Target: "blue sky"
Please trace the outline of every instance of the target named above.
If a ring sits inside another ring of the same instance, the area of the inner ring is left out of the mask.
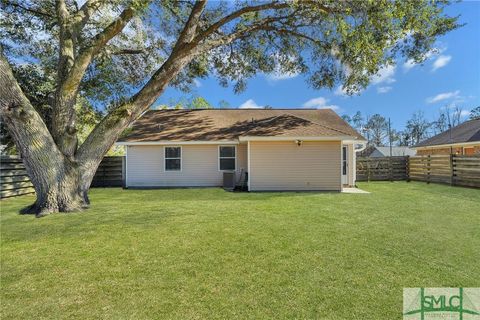
[[[221,87],[214,78],[200,79],[191,93],[187,94],[169,88],[155,104],[168,104],[183,97],[202,96],[215,106],[222,100],[226,100],[233,108],[249,106],[263,106],[268,105],[274,108],[332,107],[340,114],[352,115],[359,109],[364,115],[378,113],[386,117],[390,117],[395,128],[401,129],[414,112],[421,110],[429,120],[438,115],[439,109],[453,103],[467,111],[480,105],[480,1],[467,1],[453,4],[446,11],[451,15],[460,15],[460,23],[467,24],[438,39],[436,46],[440,51],[432,56],[422,65],[415,65],[399,61],[395,67],[382,70],[381,74],[373,80],[371,85],[359,95],[351,97],[344,96],[339,88],[332,90],[315,90],[309,87],[302,76],[273,76],[261,75],[249,80],[247,90],[239,94],[234,94],[232,88]]]

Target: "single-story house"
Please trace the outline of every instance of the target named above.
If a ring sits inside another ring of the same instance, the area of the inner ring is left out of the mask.
[[[394,146],[390,147],[380,146],[375,146],[371,148],[367,148],[366,150],[362,152],[362,155],[368,157],[373,157],[377,158],[381,157],[398,156],[414,156],[416,155],[416,151],[406,146]],[[364,153],[368,149],[368,153]]]
[[[259,191],[330,190],[341,191],[344,186],[354,186],[356,177],[355,162],[356,152],[361,150],[366,143],[365,139],[332,110],[280,109],[202,109],[198,110],[151,110],[146,112],[133,124],[128,133],[116,143],[126,147],[126,187],[200,187],[223,186],[223,172],[235,172],[236,185],[244,185],[250,191]]]
[[[450,154],[465,155],[480,155],[480,119],[476,119],[467,121],[457,126],[453,127],[448,130],[430,138],[420,143],[413,147],[416,151],[417,155],[446,155]]]

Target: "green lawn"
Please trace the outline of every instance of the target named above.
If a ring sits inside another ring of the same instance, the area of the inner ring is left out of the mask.
[[[52,215],[41,219],[17,214],[18,210],[35,199],[27,196],[1,201],[1,319],[86,319],[219,318],[224,319],[269,318],[382,319],[400,318],[402,308],[402,288],[407,287],[480,286],[480,191],[432,184],[398,182],[360,184],[372,194],[307,193],[231,193],[216,189],[141,190],[95,189],[91,191],[92,208],[82,213]]]

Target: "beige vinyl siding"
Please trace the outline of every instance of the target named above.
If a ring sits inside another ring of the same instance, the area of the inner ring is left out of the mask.
[[[282,142],[254,142],[250,141],[250,170],[249,174],[251,191],[286,190],[341,190],[341,141],[304,141],[300,147],[294,141]]]
[[[243,143],[238,145],[237,146],[237,168],[236,166],[237,172],[237,181],[239,180],[240,176],[241,173],[242,175],[241,179],[243,182],[244,176],[243,176],[248,170],[248,156],[247,143]]]
[[[164,145],[140,146],[128,146],[127,157],[127,186],[134,187],[170,187],[221,186],[223,182],[223,172],[219,171],[218,160],[218,144],[198,145],[185,145],[177,144],[182,147],[181,171],[164,171]],[[236,166],[237,178],[239,177],[242,168],[247,168],[247,152],[246,145],[237,145],[237,162]]]

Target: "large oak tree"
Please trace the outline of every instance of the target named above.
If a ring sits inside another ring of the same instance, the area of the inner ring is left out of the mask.
[[[158,99],[169,85],[186,89],[196,77],[215,76],[223,86],[233,84],[235,91],[244,90],[248,78],[258,73],[302,73],[313,88],[331,87],[341,84],[350,93],[366,88],[371,77],[400,57],[421,62],[432,48],[437,37],[457,27],[457,19],[444,14],[445,1],[389,0],[252,1],[183,1],[113,0],[2,0],[1,25],[2,52],[0,56],[0,108],[1,116],[16,144],[36,191],[36,202],[24,210],[41,216],[54,212],[67,212],[89,207],[87,193],[94,174],[103,156],[126,128]],[[47,114],[39,112],[23,92],[12,71],[12,65],[35,64],[47,75],[54,76],[55,86],[48,98]],[[82,144],[78,144],[75,105],[80,95],[107,112]]]

